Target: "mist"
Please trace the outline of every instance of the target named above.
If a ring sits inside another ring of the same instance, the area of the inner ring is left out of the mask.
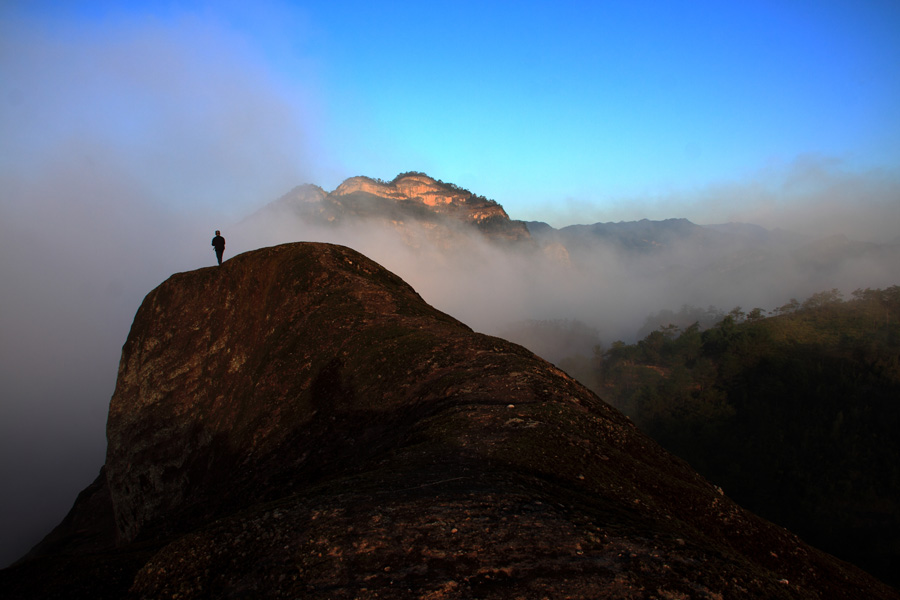
[[[525,214],[513,216],[525,220],[542,220],[556,227],[564,227],[572,224],[646,219],[686,218],[697,224],[717,224],[733,222],[753,223],[772,230],[780,229],[812,237],[844,235],[860,242],[896,243],[900,237],[900,170],[861,165],[846,157],[806,154],[788,159],[772,159],[766,166],[750,169],[742,176],[727,180],[715,181],[689,189],[658,190],[641,195],[604,196],[602,191],[590,198],[570,196],[534,206]]]
[[[525,252],[492,244],[472,229],[456,227],[439,243],[425,225],[411,222],[401,229],[378,222],[350,221],[339,227],[317,228],[289,214],[258,211],[299,183],[327,184],[346,169],[327,155],[320,128],[322,117],[314,75],[307,86],[287,85],[268,69],[265,60],[228,28],[187,18],[165,27],[152,20],[117,23],[115,29],[60,31],[5,19],[0,27],[0,234],[0,490],[0,567],[22,556],[62,519],[80,491],[96,477],[106,455],[105,424],[121,351],[135,313],[145,295],[172,274],[216,264],[210,240],[217,228],[227,238],[226,261],[242,252],[283,242],[320,241],[350,245],[405,279],[430,304],[482,332],[504,336],[525,320],[576,320],[597,331],[599,341],[632,340],[648,315],[685,304],[774,308],[790,299],[833,288],[882,287],[900,283],[899,265],[861,254],[829,270],[808,269],[803,261],[779,261],[780,254],[758,255],[735,268],[727,256],[708,256],[689,245],[674,247],[665,257],[625,255],[615,246],[598,243],[579,253],[561,254],[554,245]],[[739,181],[598,207],[590,198],[546,206],[545,216],[518,215],[509,198],[497,197],[514,219],[539,218],[557,226],[629,219],[686,217],[697,223],[744,221],[798,232],[798,247],[837,232],[864,242],[896,243],[900,227],[900,188],[893,173],[855,170],[835,159],[803,157]],[[344,174],[391,178],[396,173],[358,173]]]
[[[425,224],[410,220],[400,225],[379,219],[364,221],[346,217],[340,226],[318,227],[303,219],[289,204],[276,203],[232,227],[232,232],[260,246],[302,240],[326,241],[351,246],[404,278],[429,303],[481,332],[509,337],[540,353],[541,343],[524,343],[529,336],[516,337],[518,325],[532,321],[578,322],[597,333],[597,343],[608,347],[614,340],[634,341],[646,318],[663,310],[676,310],[685,305],[717,308],[726,312],[737,306],[772,311],[795,297],[802,300],[816,292],[838,288],[848,297],[856,288],[887,287],[900,281],[900,244],[862,242],[834,233],[842,223],[866,240],[896,231],[900,220],[888,196],[878,196],[880,211],[866,206],[867,199],[848,193],[843,202],[857,212],[853,221],[843,221],[846,211],[835,212],[828,227],[803,229],[809,233],[750,227],[749,231],[711,228],[712,241],[673,238],[663,252],[635,252],[609,240],[586,238],[566,249],[558,242],[538,236],[534,246],[503,245],[491,241],[474,228],[460,223]],[[810,197],[810,215],[819,223],[826,221],[826,204],[834,200],[830,192],[820,202]],[[859,229],[859,224],[874,218],[877,228]],[[890,190],[891,195],[900,190],[896,184]],[[561,356],[544,356],[555,361]]]
[[[307,158],[315,119],[310,92],[287,87],[275,79],[241,38],[226,30],[189,18],[167,27],[148,19],[85,30],[40,25],[6,16],[0,23],[0,238],[0,397],[0,567],[20,557],[61,521],[79,492],[95,478],[105,459],[105,421],[123,343],[142,297],[171,274],[216,264],[210,241],[216,228],[227,231],[227,224],[299,182],[317,175]],[[249,249],[247,242],[230,242],[226,253]]]

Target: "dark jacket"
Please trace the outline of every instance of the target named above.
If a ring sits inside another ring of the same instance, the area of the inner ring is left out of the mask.
[[[223,251],[225,247],[225,240],[222,236],[218,235],[212,239],[211,245],[214,246],[217,251]]]

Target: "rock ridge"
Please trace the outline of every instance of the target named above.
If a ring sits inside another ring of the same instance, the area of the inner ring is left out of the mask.
[[[337,598],[897,598],[896,592],[868,575],[803,543],[794,535],[751,514],[636,429],[631,422],[563,372],[514,343],[478,333],[427,304],[407,283],[364,256],[343,246],[299,242],[244,253],[219,266],[174,275],[145,297],[125,342],[107,428],[109,446],[105,470],[35,557],[0,574],[3,597],[136,598],[284,597]],[[89,531],[114,522],[116,540],[103,545]]]

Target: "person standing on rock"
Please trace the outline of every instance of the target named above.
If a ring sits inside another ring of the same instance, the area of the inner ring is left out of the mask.
[[[212,240],[211,245],[214,247],[219,266],[222,264],[222,257],[224,252],[225,244],[225,239],[220,234],[220,230],[215,230],[215,236]]]

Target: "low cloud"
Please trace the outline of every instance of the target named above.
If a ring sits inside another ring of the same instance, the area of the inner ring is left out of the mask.
[[[900,174],[881,169],[854,170],[845,161],[835,158],[811,155],[799,157],[789,164],[772,166],[742,182],[710,186],[694,199],[676,196],[670,200],[676,207],[680,204],[690,206],[697,218],[712,222],[740,221],[759,224],[771,229],[779,228],[816,237],[841,234],[860,241],[885,243],[897,239],[900,217]]]
[[[18,558],[63,518],[78,492],[92,481],[104,461],[106,413],[115,382],[120,350],[142,297],[172,273],[215,264],[210,242],[213,231],[317,172],[314,164],[307,160],[314,135],[311,93],[278,82],[240,38],[229,31],[188,18],[164,25],[152,19],[81,29],[53,22],[37,23],[6,13],[0,23],[0,130],[4,131],[0,152],[0,367],[3,401],[0,411],[0,519],[0,566]]]
[[[787,162],[775,162],[736,180],[715,182],[692,189],[606,199],[601,205],[592,199],[572,196],[541,207],[536,212],[545,215],[544,220],[558,226],[579,223],[627,221],[645,219],[658,220],[675,217],[687,218],[698,224],[715,224],[733,222],[754,223],[770,229],[782,229],[814,237],[842,234],[856,240],[883,243],[895,241],[900,230],[900,171],[876,168],[857,167],[840,158],[816,155],[804,155]]]
[[[231,230],[254,246],[302,240],[326,241],[351,246],[409,281],[427,302],[487,334],[514,336],[516,322],[549,321],[578,322],[595,331],[606,346],[618,339],[632,341],[648,316],[665,309],[678,309],[685,304],[729,310],[738,305],[772,310],[794,297],[802,298],[825,289],[839,288],[848,294],[858,287],[886,287],[900,281],[898,246],[878,246],[841,237],[770,232],[754,227],[734,231],[704,230],[701,238],[672,236],[663,249],[637,250],[608,239],[584,237],[567,252],[557,244],[509,247],[490,242],[474,228],[444,224],[448,231],[435,232],[434,225],[409,220],[400,227],[382,220],[344,222],[341,226],[316,227],[287,205],[279,204]]]

